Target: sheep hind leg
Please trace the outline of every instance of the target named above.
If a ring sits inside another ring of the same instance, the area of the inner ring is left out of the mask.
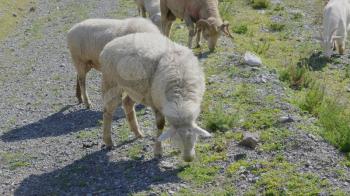
[[[103,112],[103,136],[104,146],[107,150],[111,150],[113,146],[113,143],[111,138],[111,134],[112,124],[113,114],[116,108],[120,105],[121,105],[122,99],[122,91],[117,87],[113,87],[109,88],[105,87],[107,86],[105,82],[103,82],[103,91],[102,89],[104,107]]]
[[[340,55],[343,55],[345,52],[345,41],[341,40],[336,40],[335,44],[338,52],[339,52]]]
[[[81,92],[80,84],[79,83],[79,78],[77,74],[76,85],[76,96],[78,100],[78,104],[81,104],[83,102]]]
[[[161,157],[162,155],[162,146],[160,141],[158,141],[158,137],[162,134],[165,124],[165,119],[163,115],[157,110],[153,110],[155,111],[156,122],[157,126],[157,138],[154,147],[154,156],[157,157]]]
[[[136,114],[134,107],[135,103],[129,96],[126,96],[123,100],[123,106],[125,115],[128,123],[131,130],[135,135],[137,138],[141,138],[144,137],[144,134],[140,131],[137,119]]]

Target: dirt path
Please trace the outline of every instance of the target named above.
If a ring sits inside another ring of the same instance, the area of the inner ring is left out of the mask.
[[[138,106],[139,121],[147,136],[143,139],[135,141],[124,122],[120,108],[116,113],[113,126],[115,139],[117,148],[110,152],[101,151],[101,121],[100,74],[92,70],[88,77],[88,91],[93,104],[93,110],[85,110],[83,105],[76,105],[75,92],[75,71],[71,63],[65,40],[66,31],[75,23],[85,18],[100,17],[123,17],[136,15],[136,9],[131,9],[129,3],[118,4],[117,0],[92,1],[48,0],[38,0],[35,11],[29,12],[23,23],[0,47],[0,111],[0,195],[7,195],[128,195],[134,193],[144,193],[148,195],[158,195],[162,192],[173,194],[186,189],[205,194],[209,187],[215,189],[227,184],[234,186],[237,194],[242,195],[262,177],[255,172],[258,163],[229,179],[225,173],[228,166],[237,161],[237,155],[244,155],[246,161],[251,163],[258,159],[268,161],[279,156],[285,157],[284,161],[292,164],[295,169],[290,172],[312,173],[317,175],[317,179],[328,179],[332,190],[339,189],[350,193],[350,169],[340,164],[344,157],[333,147],[318,137],[305,132],[303,128],[314,123],[314,119],[301,116],[299,110],[284,101],[287,97],[285,85],[280,82],[275,71],[263,68],[258,70],[241,65],[237,67],[233,75],[224,72],[208,76],[209,84],[207,89],[223,88],[228,83],[226,94],[237,93],[245,84],[254,87],[256,108],[249,112],[253,113],[264,109],[277,109],[281,111],[280,116],[290,115],[294,119],[292,123],[272,125],[277,129],[287,130],[287,136],[280,139],[284,147],[278,151],[254,151],[240,147],[236,141],[227,142],[227,151],[225,159],[209,163],[219,168],[216,181],[206,185],[197,186],[194,182],[180,178],[177,174],[189,167],[178,162],[179,158],[173,150],[166,143],[166,156],[161,160],[152,159],[152,139],[154,126],[152,113],[149,109]],[[218,51],[217,56],[222,62],[218,63],[218,69],[225,69],[240,64],[238,54],[230,52],[235,47],[228,39],[223,38],[219,45],[225,49]],[[274,101],[262,102],[273,95]],[[205,67],[206,57],[200,60]],[[279,168],[268,168],[274,171]]]

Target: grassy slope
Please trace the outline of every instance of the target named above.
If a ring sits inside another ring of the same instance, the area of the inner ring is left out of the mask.
[[[179,167],[184,166],[184,170],[179,173],[179,177],[189,183],[191,187],[180,190],[179,195],[232,195],[240,191],[234,185],[239,181],[242,168],[252,168],[253,174],[261,177],[247,189],[246,195],[254,195],[258,192],[264,191],[273,195],[284,194],[303,195],[324,192],[340,195],[345,194],[335,188],[326,180],[312,174],[299,172],[299,164],[290,163],[279,153],[284,147],[283,140],[293,134],[274,124],[281,111],[273,106],[277,98],[273,95],[258,96],[257,91],[262,87],[258,84],[246,84],[242,82],[232,83],[232,76],[238,76],[242,78],[250,78],[254,73],[234,67],[230,62],[233,58],[229,56],[235,52],[242,53],[248,50],[258,53],[263,59],[269,70],[290,74],[290,69],[304,59],[308,59],[319,46],[310,39],[312,35],[308,32],[301,32],[305,40],[298,39],[293,30],[296,25],[302,30],[303,15],[294,14],[290,15],[281,7],[274,6],[269,8],[263,13],[259,13],[248,5],[246,0],[227,0],[220,2],[220,10],[224,18],[230,22],[235,38],[234,42],[235,48],[222,46],[217,49],[216,53],[209,54],[203,63],[208,83],[200,123],[216,133],[214,138],[205,142],[200,142],[197,147],[198,160],[185,166],[179,162]],[[253,160],[232,161],[228,155],[231,142],[238,142],[242,137],[242,133],[227,131],[232,129],[237,130],[243,129],[261,133],[262,144],[258,150],[264,154],[274,153],[276,157],[257,158]],[[328,83],[331,87],[328,93],[343,92],[348,79],[342,70],[328,70],[327,66],[321,71],[306,72],[312,77]],[[16,1],[16,6],[10,5],[8,1],[0,1],[0,10],[6,6],[9,13],[1,18],[7,17],[6,24],[9,28],[1,28],[0,39],[5,37],[21,15],[16,18],[12,18],[12,12],[19,7],[27,5],[28,1]],[[187,37],[187,31],[179,20],[174,26],[172,37],[175,41],[185,44]],[[6,161],[14,167],[26,167],[26,155],[20,154],[6,157]],[[303,88],[297,92],[287,88],[286,93],[292,98],[285,100],[300,106],[298,96],[305,96],[310,88]],[[126,10],[135,9],[134,4],[130,1],[123,0],[120,5],[126,11],[111,14],[119,19],[130,14]],[[81,131],[76,134],[77,139],[88,138],[96,139],[99,129],[88,132]],[[288,6],[303,9],[305,0],[287,0]],[[303,130],[323,135],[322,127],[316,125],[307,126]],[[35,32],[40,26],[45,25],[46,18],[39,20],[32,30],[34,37],[40,37],[40,31]],[[271,21],[271,17],[279,14],[284,17],[292,17],[288,23]],[[136,145],[127,152],[130,157],[138,158],[141,146]],[[122,130],[117,133],[122,141],[127,138],[128,132],[127,126],[122,125]],[[82,9],[75,13],[83,19],[86,14],[87,10]],[[346,103],[348,94],[341,93],[337,97]],[[277,32],[272,33],[260,29],[272,29]],[[215,76],[219,78],[221,82],[210,80]],[[53,13],[50,17],[54,18],[60,14]],[[293,81],[286,80],[286,87]],[[271,90],[271,86],[264,86],[264,88]],[[61,29],[65,31],[69,25]],[[347,160],[342,164],[350,164]],[[205,46],[201,50],[208,50]],[[196,53],[202,52],[196,49]],[[173,154],[178,154],[175,150]]]

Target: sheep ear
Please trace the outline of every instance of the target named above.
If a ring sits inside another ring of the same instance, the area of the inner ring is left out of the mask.
[[[205,130],[201,128],[197,125],[195,125],[194,129],[197,134],[200,135],[204,137],[212,137],[212,135],[208,132]]]
[[[210,24],[209,23],[208,21],[204,19],[200,19],[200,20],[196,22],[196,25],[198,29],[203,29],[208,28]]]
[[[175,129],[171,128],[170,128],[164,132],[158,137],[158,141],[160,142],[164,141],[169,138],[173,136],[175,133],[176,132]]]
[[[224,23],[220,26],[220,30],[227,36],[231,38],[233,38],[232,34],[230,32],[228,26],[229,28],[229,22],[228,21],[224,21]]]

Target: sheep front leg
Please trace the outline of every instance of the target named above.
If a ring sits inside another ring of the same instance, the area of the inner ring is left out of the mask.
[[[112,149],[113,145],[113,143],[111,138],[111,134],[112,124],[113,114],[116,108],[117,107],[121,104],[122,100],[122,91],[117,87],[110,88],[106,88],[106,84],[104,82],[103,84],[103,101],[104,105],[103,116],[103,139],[106,149],[108,150]]]
[[[197,33],[196,40],[196,46],[194,47],[199,48],[200,46],[201,32],[202,32],[200,28],[199,30],[197,27],[196,35]]]
[[[153,110],[155,111],[156,122],[157,128],[157,138],[154,147],[154,156],[157,157],[161,157],[162,155],[162,147],[161,142],[157,140],[160,135],[161,135],[165,125],[165,119],[163,115],[157,110]]]
[[[343,55],[345,52],[345,40],[343,39],[338,39],[334,42],[336,42],[336,47],[340,55]]]
[[[186,18],[184,19],[187,27],[189,31],[188,43],[188,47],[191,48],[192,48],[192,42],[193,38],[196,34],[195,27],[194,29],[194,24],[192,22],[190,18]]]
[[[125,115],[128,123],[131,130],[135,135],[137,138],[141,138],[145,135],[141,132],[143,131],[140,131],[137,119],[136,114],[134,107],[135,103],[129,96],[126,96],[123,100],[123,106]]]

